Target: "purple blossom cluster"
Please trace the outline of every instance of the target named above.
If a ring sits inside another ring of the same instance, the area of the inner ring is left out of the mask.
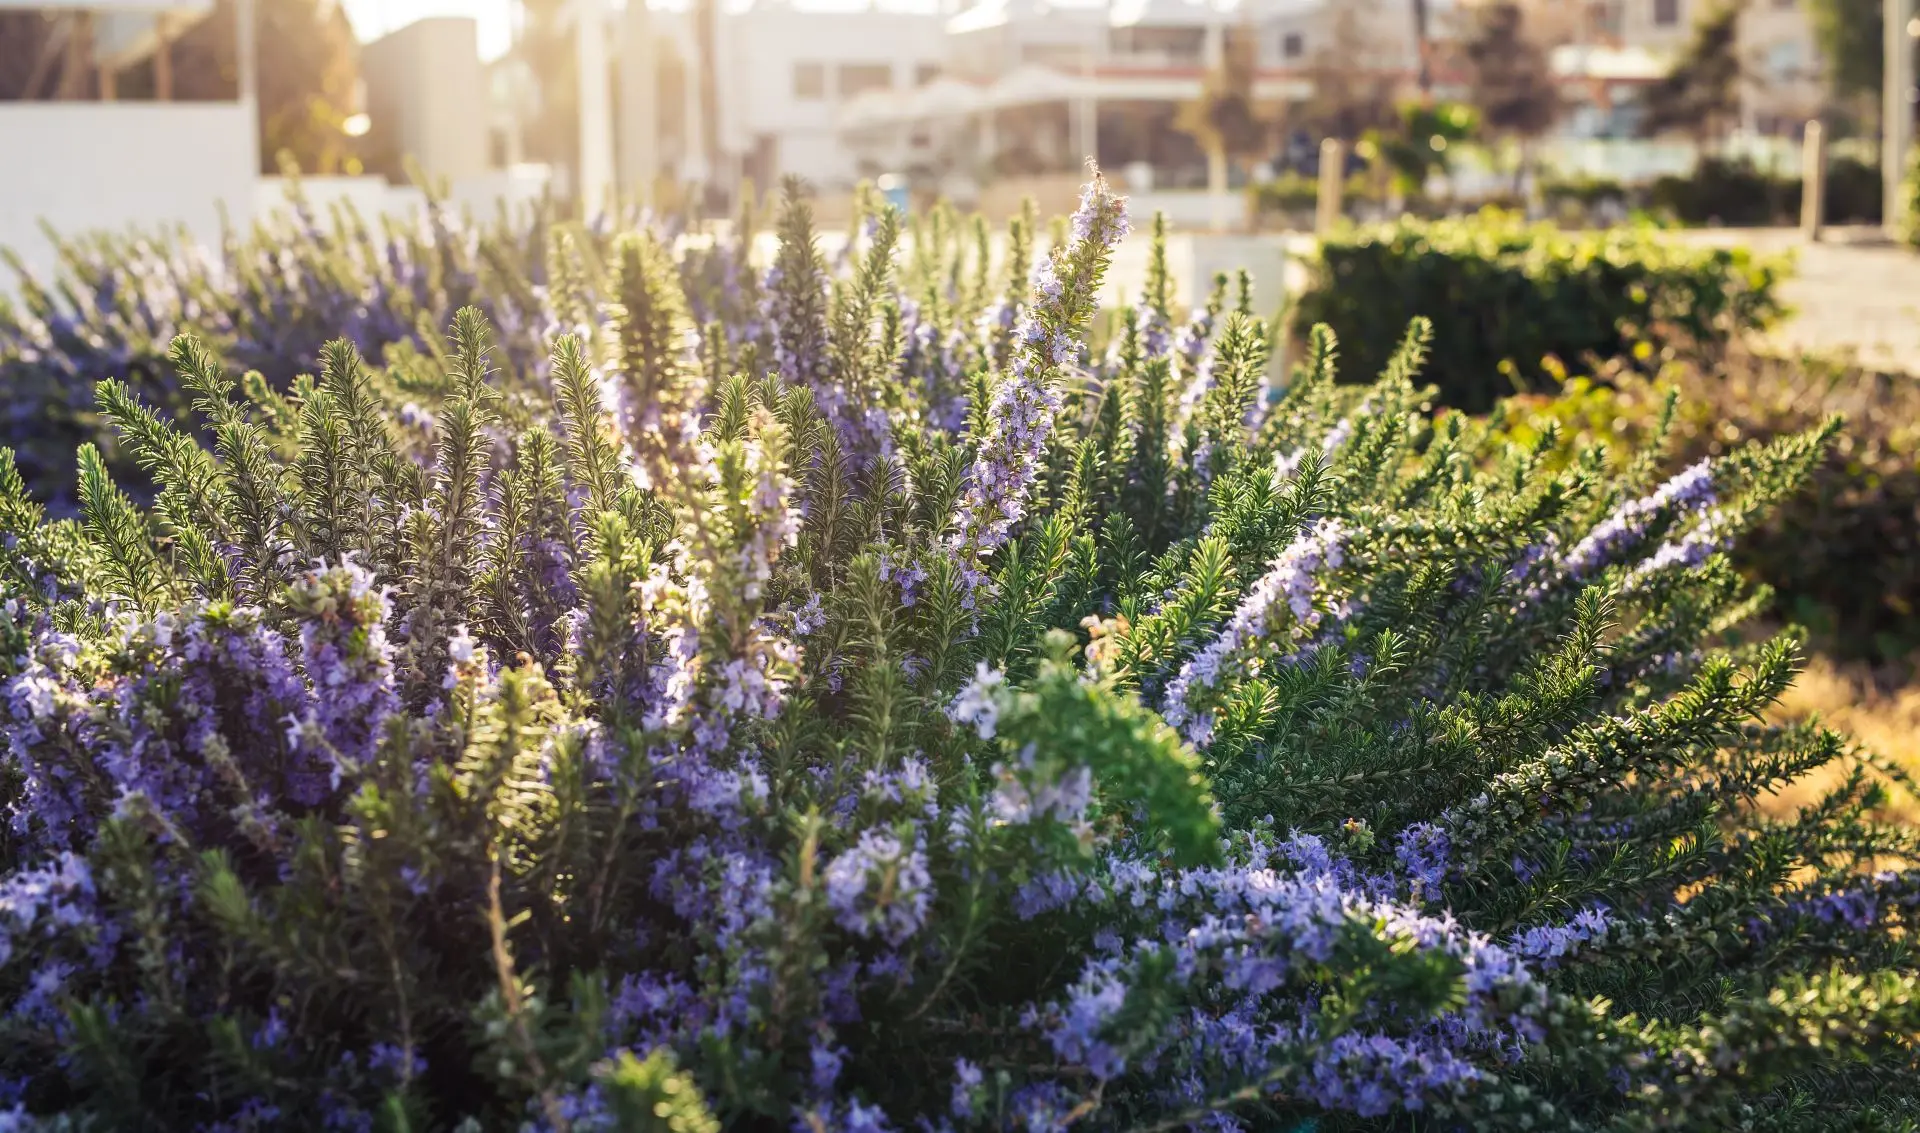
[[[1024,1021],[1044,1034],[1058,1057],[1104,1082],[1134,1072],[1171,1084],[1174,1097],[1199,1086],[1210,1068],[1235,1067],[1245,1079],[1266,1079],[1274,1094],[1297,1092],[1325,1108],[1371,1117],[1454,1097],[1485,1077],[1484,1064],[1504,1062],[1540,1038],[1547,993],[1514,951],[1465,931],[1448,917],[1423,915],[1396,904],[1391,895],[1402,883],[1391,877],[1366,874],[1310,836],[1296,836],[1276,845],[1251,844],[1241,859],[1225,867],[1166,871],[1115,855],[1103,862],[1099,875],[1060,888],[1066,899],[1144,918],[1145,933],[1108,954],[1092,957],[1062,999],[1029,1008]],[[1418,953],[1444,954],[1461,972],[1461,1006],[1424,1018],[1406,1018],[1390,1002],[1360,1005],[1359,1021],[1342,1034],[1321,1036],[1315,1021],[1320,972],[1337,961],[1344,948],[1368,934]],[[1133,1031],[1115,1026],[1135,989],[1172,984],[1192,1004],[1160,1032]],[[1275,1066],[1297,1069],[1273,1076]]]
[[[1321,572],[1343,566],[1350,530],[1338,520],[1324,519],[1296,539],[1275,560],[1265,575],[1249,589],[1219,635],[1184,665],[1166,689],[1162,711],[1168,722],[1198,747],[1206,747],[1212,739],[1213,715],[1202,704],[1205,694],[1218,685],[1229,663],[1247,657],[1250,671],[1257,672],[1260,662],[1253,654],[1274,643],[1288,655],[1307,645],[1329,615],[1337,621],[1346,616],[1344,604],[1328,598]]]
[[[1515,583],[1535,579],[1525,592],[1524,604],[1536,603],[1554,586],[1582,584],[1643,542],[1653,525],[1662,518],[1682,519],[1693,514],[1707,517],[1700,527],[1678,541],[1664,545],[1656,555],[1660,565],[1644,564],[1644,572],[1675,565],[1697,565],[1725,542],[1726,534],[1711,512],[1718,502],[1711,459],[1687,467],[1646,496],[1624,502],[1564,554],[1556,554],[1552,540],[1530,546],[1508,572]],[[1535,577],[1544,563],[1552,564],[1552,572]]]
[[[1401,832],[1396,841],[1395,856],[1409,882],[1413,899],[1419,904],[1440,898],[1451,867],[1451,849],[1450,838],[1444,829],[1431,823],[1422,822],[1410,825]]]
[[[38,931],[48,936],[97,924],[94,881],[87,859],[70,851],[62,851],[43,866],[20,870],[0,880],[0,967],[15,955],[15,941]]]
[[[1577,954],[1586,946],[1604,941],[1612,925],[1608,909],[1602,905],[1595,905],[1582,911],[1563,924],[1534,926],[1513,935],[1509,946],[1515,953],[1543,970],[1555,968],[1566,958]]]
[[[315,695],[310,711],[288,718],[288,739],[296,749],[311,745],[329,765],[329,789],[338,785],[342,759],[358,764],[369,758],[387,719],[398,707],[392,651],[385,632],[391,606],[386,591],[369,571],[349,558],[333,566],[317,565],[297,579],[289,592],[290,605],[300,620],[300,656]]]
[[[975,675],[957,694],[948,709],[949,716],[958,724],[974,729],[982,740],[994,739],[1000,715],[1006,706],[1008,693],[1004,674],[982,661],[977,663]]]
[[[921,846],[904,843],[894,832],[867,829],[853,846],[839,854],[827,866],[824,876],[827,899],[840,926],[861,937],[878,937],[896,948],[924,926],[932,898],[933,883],[928,870],[926,850]]]
[[[957,434],[965,427],[968,403],[965,385],[966,370],[972,355],[970,337],[958,327],[943,327],[940,321],[928,315],[919,303],[910,299],[902,301],[901,319],[905,328],[899,369],[903,380],[920,386],[928,425],[948,434]],[[1000,326],[1001,311],[1011,316],[1012,308],[1001,304],[980,316],[1001,334],[1011,330],[1011,320]]]
[[[1087,188],[1071,223],[1075,243],[1036,267],[1030,306],[1020,317],[1009,371],[995,389],[987,411],[988,430],[979,443],[950,541],[972,587],[980,583],[978,562],[1004,544],[1023,515],[1059,405],[1056,376],[1078,351],[1077,336],[1090,313],[1092,295],[1110,251],[1129,231],[1124,202],[1097,175]]]

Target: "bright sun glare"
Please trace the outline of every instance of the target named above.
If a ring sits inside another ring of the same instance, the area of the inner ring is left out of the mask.
[[[482,58],[491,59],[505,52],[510,42],[510,13],[513,0],[341,0],[357,36],[363,41],[377,38],[422,18],[452,15],[471,16],[478,22],[479,51]]]

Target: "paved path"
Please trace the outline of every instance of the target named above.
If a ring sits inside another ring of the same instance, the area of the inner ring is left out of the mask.
[[[1864,230],[1835,229],[1824,243],[1808,244],[1796,230],[1777,229],[1719,230],[1675,232],[1675,239],[1718,246],[1741,244],[1762,252],[1793,251],[1797,262],[1792,276],[1782,287],[1782,299],[1796,310],[1793,316],[1773,333],[1775,340],[1788,349],[1855,353],[1863,363],[1920,375],[1920,254],[1890,245]]]

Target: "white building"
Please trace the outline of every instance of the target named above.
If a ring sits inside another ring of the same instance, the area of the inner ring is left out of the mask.
[[[491,165],[488,149],[488,118],[475,110],[486,103],[486,87],[478,52],[477,26],[472,19],[444,17],[419,20],[363,46],[360,57],[367,109],[374,130],[369,134],[371,165],[392,175],[401,174],[410,160],[431,180],[461,181],[483,174]]]
[[[54,250],[41,231],[43,223],[60,232],[183,226],[203,241],[217,242],[223,218],[243,225],[251,219],[260,160],[252,67],[242,66],[238,100],[227,102],[173,102],[164,98],[168,39],[208,16],[212,0],[0,0],[0,9],[39,9],[59,16],[54,43],[65,53],[66,90],[38,91],[32,100],[0,101],[0,153],[10,157],[0,178],[0,247],[13,248],[32,269],[51,268]],[[156,60],[156,83],[163,97],[133,101],[117,97],[115,73],[151,57]],[[251,39],[250,5],[242,3],[238,39]]]
[[[1253,36],[1259,68],[1255,94],[1261,100],[1291,100],[1312,92],[1307,69],[1323,54],[1339,21],[1369,46],[1359,64],[1412,80],[1415,60],[1413,24],[1400,0],[985,0],[958,12],[874,4],[858,10],[809,8],[803,0],[753,0],[745,7],[720,10],[716,29],[719,179],[737,171],[761,183],[790,172],[832,189],[886,170],[913,170],[969,179],[1076,168],[1089,155],[1110,167],[1142,165],[1192,174],[1198,150],[1173,122],[1180,104],[1198,97],[1212,54],[1228,34]],[[631,1],[618,26],[623,82],[619,151],[651,160],[620,160],[623,181],[644,182],[643,167],[676,177],[706,173],[690,140],[700,137],[697,41],[689,11],[634,9]],[[664,124],[637,111],[641,91],[685,109]],[[1452,0],[1431,0],[1433,35],[1443,35]]]

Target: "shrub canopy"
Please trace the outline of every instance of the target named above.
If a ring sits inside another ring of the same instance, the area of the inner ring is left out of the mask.
[[[561,227],[519,322],[459,311],[448,336],[370,360],[341,340],[282,395],[183,336],[169,356],[191,414],[158,414],[115,380],[96,391],[121,447],[160,487],[151,508],[130,501],[90,445],[78,450],[79,519],[51,522],[0,460],[8,827],[0,868],[0,1083],[13,1127],[61,1129],[616,1129],[1893,1128],[1916,1104],[1912,837],[1874,825],[1868,760],[1831,732],[1757,722],[1794,672],[1792,639],[1744,642],[1733,632],[1755,604],[1722,551],[1808,474],[1828,428],[1667,472],[1655,447],[1612,474],[1597,450],[1549,468],[1552,444],[1501,445],[1488,424],[1430,412],[1418,379],[1431,330],[1417,322],[1374,384],[1339,386],[1327,331],[1274,399],[1259,397],[1272,328],[1219,293],[1178,312],[1159,266],[1107,352],[1082,345],[1125,208],[1097,179],[1048,256],[1018,224],[1004,265],[948,213],[922,221],[904,252],[897,213],[870,213],[843,261],[829,263],[793,195],[770,266],[725,240],[677,254],[646,228],[606,241]],[[1755,796],[1836,762],[1839,782],[1792,819],[1757,818]]]
[[[1549,225],[1526,225],[1510,214],[1489,212],[1474,217],[1353,229],[1321,241],[1310,284],[1294,306],[1294,325],[1301,333],[1320,323],[1330,326],[1347,349],[1350,378],[1380,373],[1410,318],[1427,317],[1434,326],[1434,355],[1424,372],[1444,404],[1479,413],[1516,391],[1553,387],[1552,368],[1625,357],[1640,343],[1681,352],[1721,346],[1742,330],[1764,327],[1782,313],[1776,290],[1784,265],[1741,248],[1690,248],[1641,229],[1618,228],[1588,233],[1564,233]]]

